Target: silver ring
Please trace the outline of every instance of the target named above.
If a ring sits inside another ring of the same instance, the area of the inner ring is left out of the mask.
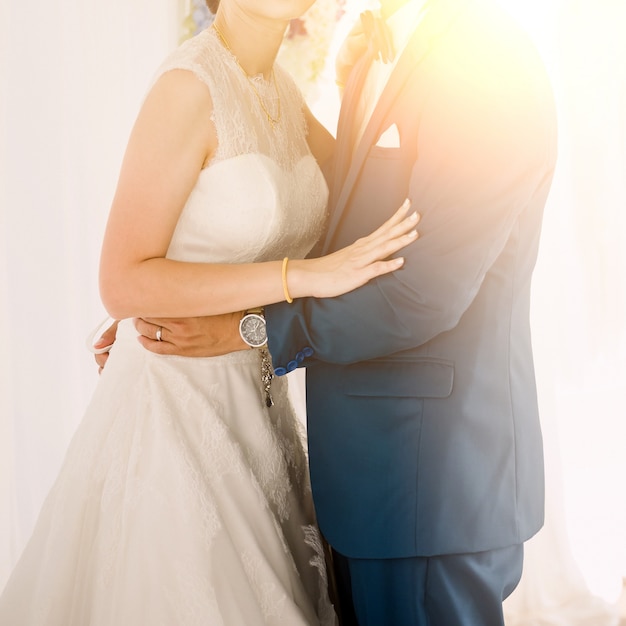
[[[156,341],[162,342],[162,332],[163,328],[161,327],[159,327],[156,332]]]

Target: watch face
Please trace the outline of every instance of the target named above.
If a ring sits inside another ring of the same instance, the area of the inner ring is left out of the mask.
[[[246,343],[252,347],[259,347],[265,344],[267,340],[266,326],[264,318],[262,316],[255,314],[247,314],[242,319],[240,323],[240,332],[243,339]]]

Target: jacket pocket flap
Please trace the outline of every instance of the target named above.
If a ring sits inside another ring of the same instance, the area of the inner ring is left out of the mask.
[[[454,366],[452,362],[438,359],[419,359],[421,360],[404,361],[380,360],[360,363],[347,368],[342,374],[344,381],[344,390],[346,394],[356,396],[420,397],[441,398],[447,397],[452,393],[454,377]]]

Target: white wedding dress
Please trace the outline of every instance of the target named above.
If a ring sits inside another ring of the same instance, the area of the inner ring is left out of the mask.
[[[327,594],[323,552],[314,519],[302,433],[287,396],[286,380],[276,377],[272,384],[273,408],[265,408],[258,351],[248,350],[217,358],[160,357],[142,349],[131,322],[124,321],[87,412],[73,439],[59,477],[47,499],[31,538],[0,599],[1,626],[227,626],[335,624],[335,616]],[[183,44],[164,64],[159,73],[175,69],[189,70],[207,85],[212,97],[219,148],[212,162],[202,171],[179,220],[168,254],[171,259],[199,262],[247,262],[305,256],[322,230],[327,194],[323,177],[307,146],[302,97],[287,74],[276,67],[275,82],[255,78],[255,90],[210,29]],[[267,111],[278,110],[277,87],[280,101],[280,120],[273,130],[257,98],[263,98]]]

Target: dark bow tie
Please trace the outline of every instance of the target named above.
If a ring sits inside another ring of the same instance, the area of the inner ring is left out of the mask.
[[[391,30],[385,20],[381,17],[376,16],[373,12],[369,10],[361,13],[360,17],[363,30],[368,41],[368,47],[374,59],[377,59],[384,63],[393,61],[395,54]]]

